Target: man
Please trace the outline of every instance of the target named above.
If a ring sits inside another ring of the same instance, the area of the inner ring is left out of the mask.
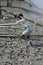
[[[27,20],[26,22],[22,13],[20,13],[20,14],[16,16],[16,24],[21,24],[22,27],[24,27],[24,30],[20,36],[21,39],[29,39],[30,35],[32,30],[30,26],[29,27]]]

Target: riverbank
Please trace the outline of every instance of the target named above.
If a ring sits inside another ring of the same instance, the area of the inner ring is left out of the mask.
[[[29,6],[29,4],[23,1],[17,1],[15,0],[15,1],[13,1],[12,7],[5,7],[6,5],[5,3],[6,3],[6,1],[4,1],[1,3],[3,7],[4,6],[4,7],[1,8],[4,9],[5,11],[14,13],[15,14],[23,13],[24,16],[24,18],[28,19],[29,20],[29,24],[32,28],[33,29],[33,32],[32,32],[33,34],[37,34],[37,35],[39,34],[39,35],[43,35],[43,15],[39,14],[38,12],[34,11],[34,9],[32,7]],[[8,20],[1,20],[2,23],[5,23],[6,22],[8,23],[8,22],[14,22],[15,20],[14,19],[9,19],[9,21]],[[4,12],[2,12],[2,13],[4,16],[9,16],[9,14]],[[35,25],[35,23],[38,23],[39,25]],[[32,22],[34,22],[33,24]],[[30,3],[30,4],[32,4]],[[40,24],[42,24],[40,25]],[[10,15],[11,16],[11,15]],[[41,26],[42,25],[42,26]],[[36,32],[37,31],[37,32]]]
[[[35,22],[39,24],[43,25],[43,19],[43,15],[40,14],[32,9],[32,7],[30,7],[28,3],[21,1],[23,2],[20,1],[15,1],[17,0],[13,1],[12,7],[6,7],[5,8],[6,4],[2,4],[5,6],[1,8],[9,12],[11,12],[15,14],[23,13],[24,17],[32,22],[30,22],[29,21],[29,25],[32,27],[33,31],[34,29],[33,34],[37,34],[41,35],[42,34],[43,36],[43,26],[42,27],[38,25],[38,26],[34,24],[35,23]],[[9,21],[8,20],[2,20],[2,22],[3,24],[3,21],[5,22],[14,22],[14,19],[9,19]],[[7,14],[4,12],[2,12],[4,16],[9,16],[9,14]],[[1,3],[7,3],[5,2],[7,1],[3,2]],[[33,22],[34,22],[33,24],[32,21]],[[30,2],[30,4],[31,4],[31,3]],[[11,16],[11,15],[10,14],[10,16]],[[35,28],[36,28],[36,29],[35,30]],[[36,31],[37,31],[37,32],[36,33]]]

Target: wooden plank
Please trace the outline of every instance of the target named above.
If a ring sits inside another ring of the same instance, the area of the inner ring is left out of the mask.
[[[20,36],[18,34],[14,35],[16,34],[4,34],[0,35],[1,36]],[[34,36],[38,37],[36,36],[40,37],[43,37],[43,35],[30,35],[34,37]]]
[[[19,35],[0,35],[0,37],[1,37],[5,38],[3,37],[7,38],[8,37],[17,39],[18,38],[19,40]],[[40,39],[37,37],[34,37],[34,34],[33,36],[29,38],[33,41],[36,40],[34,41],[38,40],[37,41],[39,40],[42,41],[43,41],[43,39],[42,40],[41,39],[42,38],[41,36]]]
[[[5,23],[1,24],[0,22],[0,26],[8,26],[17,25],[14,23]]]

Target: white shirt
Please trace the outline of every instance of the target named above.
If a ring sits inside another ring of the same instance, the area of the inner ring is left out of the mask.
[[[26,19],[22,19],[17,21],[16,20],[16,24],[20,24],[21,26],[26,27],[28,26],[28,22],[26,21],[24,20]]]

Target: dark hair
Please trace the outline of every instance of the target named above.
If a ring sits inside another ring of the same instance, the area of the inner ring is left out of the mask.
[[[21,13],[18,15],[23,17],[23,14]]]
[[[22,19],[23,15],[21,12],[18,16],[21,20]]]

